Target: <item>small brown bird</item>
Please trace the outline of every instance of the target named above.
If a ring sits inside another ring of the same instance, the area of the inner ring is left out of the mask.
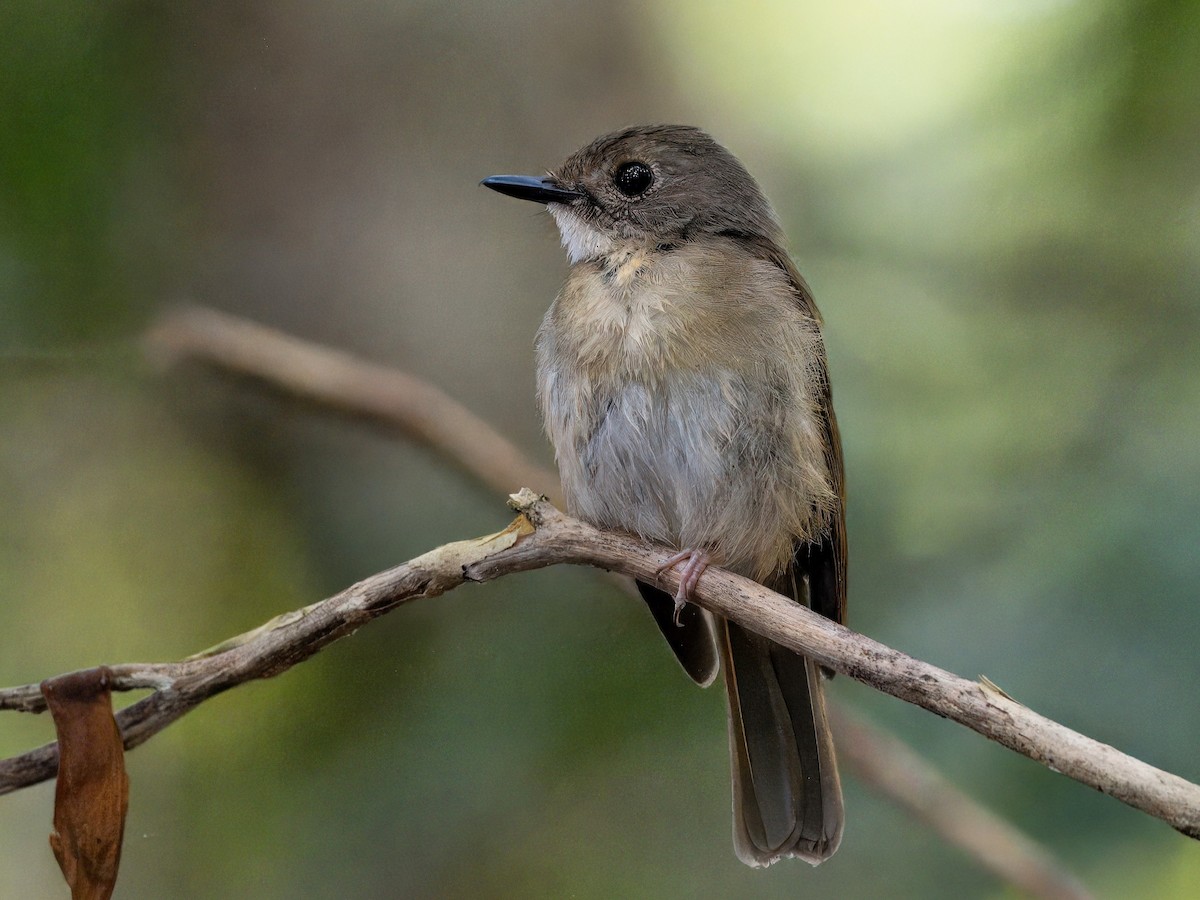
[[[757,867],[794,855],[815,865],[835,853],[844,827],[841,791],[818,666],[794,652],[685,602],[709,562],[748,577],[841,623],[845,613],[846,565],[841,448],[831,401],[819,315],[806,284],[785,251],[779,223],[757,184],[736,158],[705,133],[693,127],[657,125],[631,128],[596,139],[546,177],[495,176],[482,184],[507,195],[547,204],[572,264],[566,283],[545,316],[536,341],[539,396],[546,430],[553,444],[569,512],[599,527],[622,530],[681,550],[662,570],[681,563],[681,586],[674,598],[650,584],[638,584],[660,628],[689,676],[704,686],[716,679],[718,653],[725,671],[732,760],[735,850],[741,860]]]

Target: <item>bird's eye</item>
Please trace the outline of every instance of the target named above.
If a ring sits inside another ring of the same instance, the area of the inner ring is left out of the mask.
[[[618,167],[613,176],[614,184],[621,193],[630,198],[637,197],[644,193],[653,184],[654,176],[652,170],[647,164],[639,161],[625,163]]]

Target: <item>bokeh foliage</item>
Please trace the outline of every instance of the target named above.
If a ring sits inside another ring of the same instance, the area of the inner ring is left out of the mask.
[[[1200,605],[1200,337],[1200,8],[1188,2],[838,3],[598,2],[445,0],[442,4],[5,3],[0,10],[0,683],[20,683],[94,663],[180,657],[445,540],[492,531],[506,519],[502,503],[416,450],[190,371],[163,378],[141,362],[135,337],[153,311],[186,296],[415,370],[450,390],[546,459],[533,408],[530,339],[564,267],[546,218],[475,189],[484,174],[543,170],[597,133],[638,120],[696,121],[746,160],[774,200],[824,313],[851,488],[852,626],[968,677],[982,672],[1030,706],[1191,780],[1200,779]],[[221,696],[130,756],[131,812],[119,897],[651,896],[993,896],[1004,888],[852,781],[846,843],[829,865],[748,871],[731,854],[722,698],[686,684],[639,609],[581,571],[517,577],[400,611],[282,678]],[[831,692],[897,730],[970,792],[1046,842],[1101,896],[1192,897],[1200,874],[1200,848],[1152,821],[932,717],[837,679]],[[56,896],[62,889],[47,845],[52,787],[0,798],[0,897]],[[7,714],[0,725],[0,754],[50,738],[50,722]]]

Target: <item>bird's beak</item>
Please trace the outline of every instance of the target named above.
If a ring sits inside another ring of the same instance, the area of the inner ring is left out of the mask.
[[[542,203],[554,203],[569,204],[583,196],[580,192],[565,189],[556,184],[554,180],[548,177],[515,176],[501,175],[486,178],[480,183],[484,186],[503,194],[521,199]]]

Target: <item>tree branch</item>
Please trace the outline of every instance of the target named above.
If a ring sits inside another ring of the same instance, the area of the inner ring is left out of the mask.
[[[364,420],[434,447],[472,477],[501,492],[516,483],[534,484],[543,490],[558,483],[554,474],[528,462],[512,444],[446,394],[420,380],[213,310],[185,307],[166,316],[146,334],[147,355],[166,365],[191,359],[260,382],[265,386],[333,413]],[[207,698],[247,680],[278,674],[380,614],[419,596],[433,596],[461,583],[464,573],[440,568],[447,559],[493,553],[527,527],[520,516],[514,526],[497,536],[449,545],[368,579],[323,602],[277,618],[248,633],[179,663],[113,666],[113,690],[152,689],[155,693],[118,714],[127,749],[138,746]],[[844,759],[865,780],[893,798],[999,876],[1040,897],[1086,898],[1086,890],[1033,843],[951,786],[901,742],[875,726],[841,712],[835,717]],[[1196,836],[1196,786],[1134,761],[1137,782],[1159,780],[1161,790],[1148,792],[1147,805],[1172,805],[1181,796],[1183,813],[1170,822],[1185,833]],[[53,777],[58,759],[55,744],[0,762],[0,794]],[[36,712],[45,706],[37,684],[0,691],[0,708]],[[958,680],[957,693],[983,699],[993,718],[1006,719],[1007,711],[985,701],[1004,696],[993,687]],[[1061,767],[1059,751],[1042,747],[1040,731],[1026,754]],[[1091,742],[1100,753],[1082,769],[1103,769],[1108,747]],[[1139,788],[1120,787],[1118,777],[1108,792],[1120,797]],[[1022,727],[1023,720],[1009,719],[1010,729]],[[749,594],[765,590],[751,584]]]
[[[214,652],[174,664],[112,666],[113,690],[160,685],[154,694],[118,715],[127,747],[136,746],[209,697],[245,681],[277,675],[374,618],[414,599],[439,595],[468,581],[485,582],[516,572],[563,563],[592,566],[655,582],[657,569],[675,550],[650,546],[631,537],[601,531],[565,515],[527,489],[512,498],[520,515],[506,531],[479,539],[448,544],[362,582],[325,601],[271,623]],[[1189,837],[1200,838],[1200,787],[1155,768],[1031,711],[991,685],[964,679],[867,638],[743,578],[711,567],[697,589],[696,601],[709,610],[865,684],[964,725],[1013,750],[1164,821]],[[49,746],[0,764],[0,793],[53,776],[56,752]],[[0,692],[0,708],[32,708],[29,686]],[[677,589],[678,575],[670,570],[657,580],[669,591]]]
[[[558,486],[557,474],[531,463],[524,454],[491,426],[433,385],[394,369],[366,362],[349,354],[295,338],[271,328],[207,308],[186,305],[165,316],[145,334],[144,343],[148,357],[164,366],[192,359],[237,376],[246,377],[337,414],[369,422],[436,449],[467,474],[504,496],[516,485],[527,485],[555,499]]]
[[[1041,846],[962,792],[903,742],[841,705],[830,706],[828,712],[837,743],[838,760],[848,763],[859,779],[922,821],[947,842],[960,847],[979,862],[1029,896],[1084,900],[1092,895]]]
[[[280,616],[247,633],[176,663],[110,665],[109,685],[112,691],[152,689],[155,693],[116,714],[127,750],[140,745],[207,699],[247,681],[276,676],[368,622],[415,598],[436,596],[465,582],[465,567],[514,544],[519,534],[532,532],[532,527],[522,515],[505,531],[489,537],[444,545],[404,564],[372,576],[323,601]],[[20,756],[0,761],[0,795],[54,777],[57,765],[57,745],[49,744]],[[0,690],[0,708],[42,713],[47,705],[36,684]]]

